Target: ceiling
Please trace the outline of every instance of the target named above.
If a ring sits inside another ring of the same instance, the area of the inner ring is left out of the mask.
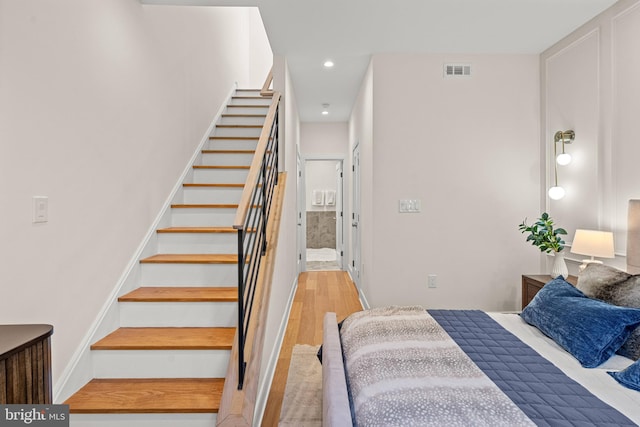
[[[273,52],[286,57],[296,96],[301,122],[347,121],[372,54],[379,53],[400,53],[535,54],[540,53],[613,4],[615,0],[329,0],[142,0],[143,3],[157,3],[226,6],[258,6],[260,11]],[[322,65],[326,59],[334,60],[335,66],[326,70]],[[329,104],[329,115],[321,115],[324,103]]]

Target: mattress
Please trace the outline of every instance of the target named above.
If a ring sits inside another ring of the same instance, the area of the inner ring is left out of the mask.
[[[583,425],[587,423],[615,426],[640,424],[640,393],[622,387],[608,375],[605,371],[622,369],[632,362],[617,355],[597,369],[584,369],[574,358],[537,330],[528,325],[516,314],[489,314],[473,310],[429,310],[429,312],[467,354],[537,425]],[[553,374],[558,370],[564,372],[566,376]]]

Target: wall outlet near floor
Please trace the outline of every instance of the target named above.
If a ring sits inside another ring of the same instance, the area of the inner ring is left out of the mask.
[[[48,196],[33,196],[33,204],[32,223],[43,223],[48,221]]]
[[[428,288],[436,288],[437,286],[437,275],[435,274],[429,274],[428,277]]]

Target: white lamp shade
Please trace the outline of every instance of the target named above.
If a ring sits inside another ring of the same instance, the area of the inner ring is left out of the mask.
[[[577,229],[571,247],[571,253],[603,258],[615,258],[614,247],[613,233],[611,232],[592,230]]]
[[[549,189],[548,192],[549,197],[554,200],[558,200],[562,199],[565,195],[565,191],[563,187],[558,186],[554,186]]]

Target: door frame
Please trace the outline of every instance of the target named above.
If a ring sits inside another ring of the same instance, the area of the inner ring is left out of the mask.
[[[341,270],[345,270],[344,259],[348,259],[347,248],[344,243],[345,217],[344,212],[345,208],[343,199],[345,192],[344,185],[344,172],[345,156],[341,154],[313,154],[309,155],[301,155],[298,167],[297,175],[299,182],[297,190],[298,206],[297,219],[298,223],[297,232],[299,273],[306,271],[306,202],[307,198],[306,189],[306,164],[310,161],[332,161],[340,163],[342,172],[341,188],[336,191],[336,223],[337,225],[339,220],[342,224],[342,242],[340,245],[336,240],[336,247],[341,246],[341,254],[339,254],[337,259]],[[341,195],[343,200],[337,201],[338,195]],[[342,208],[339,213],[337,209],[338,207]]]
[[[296,221],[297,225],[296,230],[297,234],[296,238],[297,242],[297,258],[296,262],[297,266],[297,273],[299,274],[306,271],[306,214],[304,215],[306,208],[306,200],[304,196],[305,190],[304,192],[305,186],[303,162],[299,149],[296,150],[297,160],[297,169],[296,173],[297,187],[297,204]]]
[[[360,289],[361,275],[361,226],[360,222],[361,212],[360,161],[360,142],[359,140],[353,145],[351,163],[352,168],[351,187],[351,217],[349,218],[350,230],[350,243],[349,247],[351,258],[347,258],[352,261],[348,264],[348,270],[352,279],[355,284],[357,289]]]

